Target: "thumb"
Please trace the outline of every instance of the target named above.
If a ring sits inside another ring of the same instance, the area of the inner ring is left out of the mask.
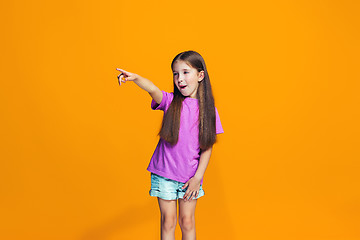
[[[189,184],[189,182],[186,182],[182,188],[183,189],[185,189]]]

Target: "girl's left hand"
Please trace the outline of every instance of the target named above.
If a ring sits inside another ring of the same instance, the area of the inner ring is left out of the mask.
[[[199,194],[201,179],[199,179],[194,176],[187,181],[182,188],[183,189],[185,189],[187,186],[188,188],[183,198],[184,200],[185,201],[190,200],[188,201],[192,200],[193,196],[195,199]]]

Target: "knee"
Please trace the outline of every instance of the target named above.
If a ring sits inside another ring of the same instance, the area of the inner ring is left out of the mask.
[[[168,215],[163,215],[161,218],[161,222],[163,230],[167,231],[171,231],[175,230],[176,225],[177,221],[176,223],[177,220],[176,216]]]
[[[179,220],[179,223],[182,230],[189,231],[193,230],[195,227],[195,217],[193,216],[181,216]]]

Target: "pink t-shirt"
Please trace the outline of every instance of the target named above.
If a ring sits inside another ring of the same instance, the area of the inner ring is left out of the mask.
[[[198,118],[199,112],[198,99],[188,97],[184,99],[181,114],[178,142],[173,146],[161,138],[158,143],[147,169],[149,171],[158,175],[177,181],[185,183],[192,177],[194,176],[198,167],[200,156]],[[163,110],[165,114],[173,99],[173,93],[162,91],[163,93],[162,103],[158,104],[152,99],[151,106],[152,110]],[[217,110],[215,107],[216,117],[216,134],[224,133]],[[203,184],[203,178],[200,183]]]

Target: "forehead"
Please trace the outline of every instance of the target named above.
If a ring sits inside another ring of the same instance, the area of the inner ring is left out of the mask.
[[[186,70],[191,70],[189,69],[193,68],[184,61],[179,60],[175,62],[174,61],[173,68],[172,67],[173,71],[180,71],[185,69]]]

